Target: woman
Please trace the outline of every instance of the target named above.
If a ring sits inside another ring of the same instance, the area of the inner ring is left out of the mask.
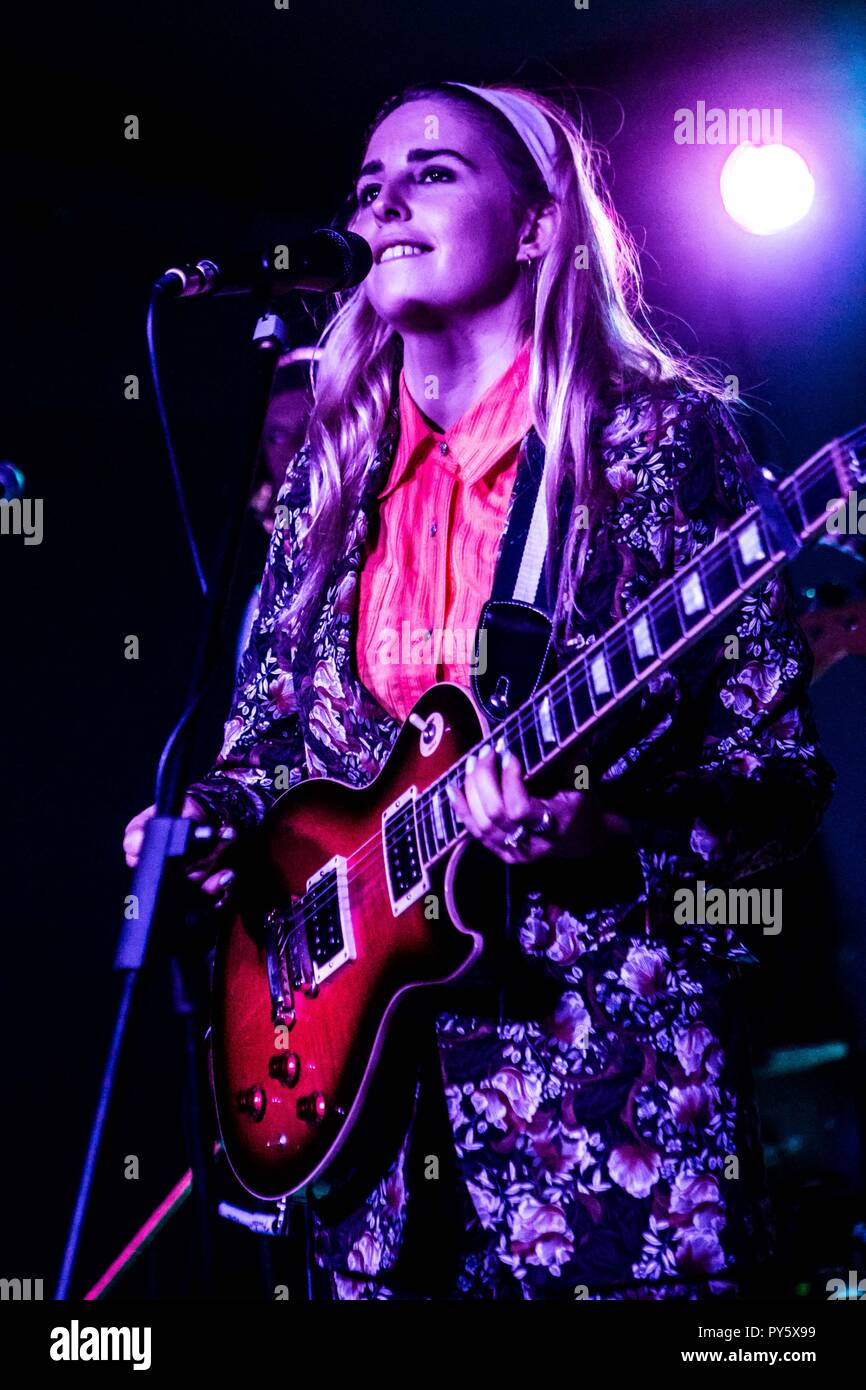
[[[473,634],[533,452],[544,458],[546,516],[556,518],[545,569],[557,658],[562,665],[696,553],[749,504],[749,460],[710,376],[670,352],[642,325],[635,256],[599,186],[587,147],[566,111],[532,92],[446,83],[406,90],[379,111],[368,138],[348,226],[370,241],[375,264],[364,284],[343,297],[325,333],[307,442],[287,471],[261,599],[217,766],[190,790],[186,814],[220,823],[225,841],[258,824],[280,787],[323,774],[360,786],[377,773],[417,695],[437,679],[469,683]],[[830,793],[831,772],[819,754],[805,694],[810,666],[782,581],[768,581],[727,624],[738,643],[704,642],[688,663],[653,681],[589,788],[572,779],[545,798],[529,793],[517,757],[502,747],[477,759],[453,805],[484,862],[506,864],[504,906],[486,909],[504,944],[469,988],[437,998],[429,1022],[417,1007],[406,1091],[380,1086],[371,1101],[367,1164],[338,1175],[315,1209],[315,1254],[335,1298],[661,1298],[735,1294],[766,1247],[768,1227],[739,989],[748,951],[728,927],[674,926],[673,891],[682,884],[731,882],[796,854],[814,831]],[[223,902],[233,873],[214,857],[193,875]],[[394,632],[451,633],[452,643],[395,651]],[[145,811],[127,827],[128,863],[139,850]]]

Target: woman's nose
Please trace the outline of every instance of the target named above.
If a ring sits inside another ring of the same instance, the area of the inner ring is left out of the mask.
[[[378,196],[372,206],[373,213],[377,220],[383,222],[403,219],[409,216],[411,211],[403,189],[398,179],[392,179],[381,184]]]

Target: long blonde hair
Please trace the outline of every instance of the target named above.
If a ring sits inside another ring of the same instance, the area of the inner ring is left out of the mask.
[[[532,340],[529,385],[532,419],[549,457],[548,515],[554,517],[562,488],[570,479],[575,502],[587,504],[591,518],[597,510],[604,480],[592,465],[593,431],[628,394],[681,384],[722,396],[720,381],[710,369],[682,356],[665,344],[649,325],[642,300],[638,255],[605,191],[598,170],[599,157],[568,110],[535,92],[511,86],[491,89],[511,92],[535,104],[555,131],[554,186],[548,191],[527,148],[505,116],[471,92],[448,85],[431,84],[406,88],[381,106],[368,130],[364,145],[384,118],[406,102],[431,97],[463,107],[483,126],[508,178],[517,214],[555,198],[561,212],[555,240],[545,255],[526,268],[523,327]],[[345,538],[394,400],[402,361],[402,340],[375,311],[361,286],[336,297],[337,307],[320,336],[321,353],[315,372],[315,400],[308,431],[313,556],[296,596],[296,633],[310,617]],[[563,637],[570,635],[577,587],[584,568],[591,527],[570,527],[558,568],[555,621]]]

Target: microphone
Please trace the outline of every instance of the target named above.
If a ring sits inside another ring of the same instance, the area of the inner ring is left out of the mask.
[[[216,260],[202,259],[195,263],[170,268],[154,283],[153,290],[158,297],[178,298],[208,295],[263,293],[271,296],[294,291],[332,292],[358,285],[372,268],[372,252],[368,243],[357,234],[323,227],[301,239],[260,252],[241,252]]]

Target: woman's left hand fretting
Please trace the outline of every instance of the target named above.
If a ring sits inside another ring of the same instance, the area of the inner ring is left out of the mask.
[[[606,820],[597,797],[590,791],[565,791],[546,799],[534,797],[528,792],[519,759],[510,750],[485,744],[479,756],[467,759],[463,792],[449,784],[448,789],[453,808],[466,830],[506,863],[521,864],[545,857],[578,857],[591,855],[600,849],[608,834]]]

